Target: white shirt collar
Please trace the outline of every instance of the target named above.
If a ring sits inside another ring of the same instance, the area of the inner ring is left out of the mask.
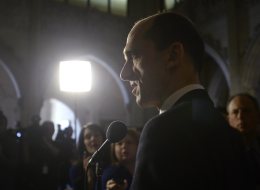
[[[202,85],[198,84],[193,84],[186,86],[178,90],[169,96],[164,102],[161,107],[159,111],[159,115],[160,114],[166,111],[179,100],[182,96],[190,91],[197,89],[204,89],[204,87]]]

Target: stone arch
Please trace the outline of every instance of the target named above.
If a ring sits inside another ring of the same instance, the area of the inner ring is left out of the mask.
[[[18,98],[22,97],[21,96],[21,93],[19,88],[18,83],[17,83],[15,78],[11,71],[4,62],[0,59],[0,66],[1,70],[3,70],[6,74],[11,83],[15,93],[15,97]]]
[[[228,86],[230,89],[230,84],[231,84],[230,80],[229,71],[227,67],[227,63],[224,60],[219,54],[217,51],[216,51],[211,47],[207,44],[205,44],[205,47],[206,53],[210,55],[215,61],[221,70],[224,76]]]
[[[70,125],[72,126],[73,130],[73,137],[75,140],[79,136],[81,123],[80,122],[75,112],[75,110],[62,101],[55,98],[51,98],[44,100],[43,105],[40,111],[41,123],[45,121],[53,121],[55,125],[55,131],[53,137],[54,140],[57,134],[58,130],[57,124],[61,125],[62,130]]]
[[[20,117],[20,110],[18,104],[19,98],[21,97],[21,93],[17,82],[13,74],[9,68],[1,58],[0,60],[0,87],[1,85],[0,92],[0,109],[3,111],[6,116],[8,120],[8,128],[15,128],[18,121],[19,121]]]
[[[221,57],[219,53],[207,44],[205,44],[206,58],[206,64],[204,64],[202,71],[202,82],[203,84],[206,88],[216,107],[225,107],[226,102],[229,95],[230,83],[229,70],[228,72],[227,64],[223,58]]]

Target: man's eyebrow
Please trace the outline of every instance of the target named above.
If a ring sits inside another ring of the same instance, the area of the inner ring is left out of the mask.
[[[123,54],[125,55],[123,56],[128,56],[134,53],[133,52],[132,50],[124,50]]]
[[[124,49],[123,52],[123,54],[127,54],[127,53],[129,50]]]
[[[126,60],[127,59],[129,55],[129,51],[125,49],[124,49],[122,54],[123,54],[124,59]]]
[[[123,55],[128,54],[129,50],[125,48],[123,50]]]
[[[124,54],[127,55],[137,54],[138,50],[136,49],[130,49],[128,50],[124,50]]]

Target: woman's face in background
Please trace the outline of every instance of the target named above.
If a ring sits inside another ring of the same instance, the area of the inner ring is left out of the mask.
[[[91,130],[87,128],[86,130],[85,128],[84,135],[84,144],[87,151],[91,154],[93,154],[102,144],[104,139],[103,138],[101,133],[100,135],[100,132],[93,130]]]

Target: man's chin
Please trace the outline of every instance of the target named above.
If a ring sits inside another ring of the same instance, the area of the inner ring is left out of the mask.
[[[145,108],[145,105],[141,102],[137,100],[136,101],[137,105],[141,108]]]
[[[143,103],[140,99],[136,98],[136,102],[138,106],[142,108],[146,108],[146,104],[145,106],[144,101]]]
[[[238,130],[243,133],[247,130],[245,129],[247,128],[240,126],[236,128],[238,129]]]
[[[150,103],[151,102],[142,101],[141,99],[137,98],[136,97],[136,102],[139,107],[144,108],[151,108],[156,106]]]

